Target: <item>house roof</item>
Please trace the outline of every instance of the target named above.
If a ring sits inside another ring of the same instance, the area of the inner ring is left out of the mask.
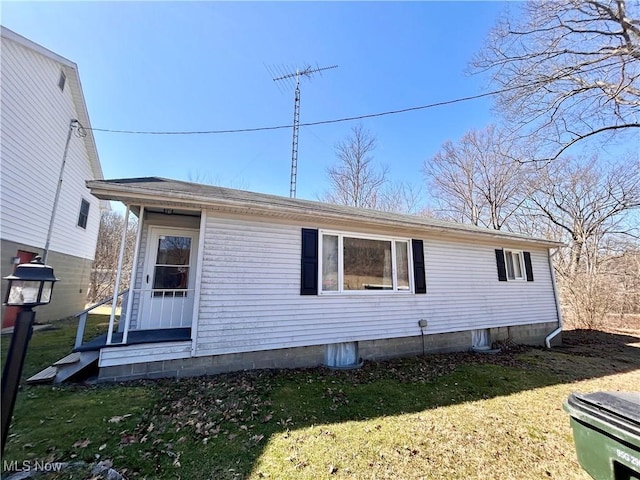
[[[95,179],[100,179],[104,178],[90,122],[87,108],[81,84],[77,65],[73,62],[53,52],[30,40],[3,26],[0,26],[0,37],[13,41],[46,57],[60,64],[65,74],[71,93],[78,118],[77,119],[86,131],[86,136],[83,137]]]
[[[117,200],[131,206],[140,205],[170,208],[196,208],[203,207],[231,213],[314,220],[323,220],[356,223],[384,227],[414,229],[458,235],[490,238],[532,243],[548,247],[558,247],[563,243],[518,234],[451,222],[420,216],[392,213],[279,196],[187,182],[157,177],[144,177],[88,181],[87,185],[93,195],[105,200]]]

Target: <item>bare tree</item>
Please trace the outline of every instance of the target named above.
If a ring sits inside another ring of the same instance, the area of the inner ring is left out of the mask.
[[[119,213],[112,211],[103,211],[101,218],[95,255],[90,278],[90,284],[88,294],[88,302],[95,303],[112,295],[116,277],[122,233],[124,226],[124,217]],[[137,222],[130,221],[126,232],[125,254],[120,286],[122,290],[128,288],[134,251],[137,228]]]
[[[615,234],[636,235],[638,227],[626,224],[627,215],[640,207],[640,165],[637,158],[630,157],[617,164],[600,164],[595,157],[586,162],[580,162],[574,159],[559,159],[537,171],[535,183],[536,191],[530,198],[544,219],[557,227],[569,245],[569,254],[559,266],[560,273],[570,278],[574,277],[583,263],[583,259],[587,258],[586,269],[596,268],[602,243],[607,237]]]
[[[425,215],[424,197],[422,188],[408,182],[387,182],[381,190],[380,198],[376,207],[379,211],[419,215]]]
[[[558,276],[562,306],[566,320],[571,326],[581,328],[598,328],[612,316],[617,314],[623,321],[626,314],[636,314],[640,312],[640,245],[632,238],[624,238],[614,235],[605,235],[599,244],[596,252],[589,248],[589,260],[583,268],[577,269],[571,277],[560,267]]]
[[[521,13],[516,20],[506,17],[499,22],[490,35],[486,47],[473,61],[476,72],[491,71],[493,81],[503,89],[496,102],[515,129],[531,141],[533,135],[549,147],[543,155],[545,159],[556,158],[571,145],[591,137],[604,138],[606,133],[612,134],[640,127],[637,116],[640,105],[640,2],[620,0],[553,0],[529,2],[523,5]]]
[[[530,168],[524,163],[513,159],[517,148],[502,131],[494,126],[490,126],[480,131],[474,130],[466,133],[458,143],[446,142],[435,156],[424,163],[423,170],[428,182],[437,198],[444,216],[453,220],[484,226],[498,230],[515,223],[513,217],[517,214],[529,191],[529,183],[528,179]]]
[[[338,163],[327,169],[327,173],[331,187],[325,194],[321,196],[321,200],[331,203],[374,209],[378,208],[380,201],[381,190],[387,182],[388,171],[386,167],[378,168],[373,162],[372,152],[376,149],[376,137],[360,125],[352,128],[351,136],[337,143],[335,147]]]
[[[208,171],[202,171],[198,170],[192,171],[190,170],[187,175],[187,181],[191,182],[228,188],[242,190],[249,190],[249,182],[248,182],[241,178],[240,179],[226,180],[219,175],[213,175]]]

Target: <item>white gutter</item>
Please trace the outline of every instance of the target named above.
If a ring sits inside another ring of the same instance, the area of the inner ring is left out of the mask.
[[[551,332],[545,339],[545,344],[547,348],[551,349],[551,340],[562,332],[563,326],[561,310],[557,288],[554,268],[552,258],[558,251],[557,248],[552,254],[550,248],[549,250],[548,261],[551,274],[552,284],[557,313],[558,323],[558,328]]]

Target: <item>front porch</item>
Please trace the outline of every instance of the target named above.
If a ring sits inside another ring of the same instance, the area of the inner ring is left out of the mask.
[[[199,298],[198,281],[198,259],[202,257],[202,243],[200,239],[205,219],[200,210],[182,210],[166,208],[155,205],[127,205],[118,263],[114,268],[117,272],[113,296],[77,314],[78,326],[75,344],[71,354],[39,374],[27,380],[31,382],[63,381],[98,362],[98,367],[120,365],[189,357],[192,352],[194,328],[196,324]],[[94,338],[85,339],[85,328],[88,315],[95,307],[111,303],[109,322],[106,332]],[[138,216],[138,227],[133,255],[125,263],[126,235],[130,214]],[[126,278],[131,288],[119,292]]]
[[[124,363],[131,365],[152,360],[156,361],[177,358],[186,358],[191,355],[192,339],[192,330],[191,326],[168,328],[142,329],[131,329],[125,330],[126,322],[118,320],[115,309],[112,310],[112,317],[107,331],[96,336],[96,325],[94,321],[90,330],[94,333],[88,335],[88,340],[84,340],[88,317],[93,310],[102,305],[113,300],[107,299],[73,316],[78,320],[75,344],[71,353],[35,375],[27,379],[27,383],[60,383],[82,374],[92,376],[104,365],[112,366]],[[177,325],[181,323],[181,315],[177,314],[173,323]],[[126,305],[127,290],[117,296],[125,297],[122,304]]]
[[[199,292],[197,288],[198,260],[202,252],[200,239],[204,219],[200,210],[176,209],[158,205],[126,205],[125,224],[122,234],[109,326],[106,334],[88,341],[77,342],[83,337],[80,324],[75,351],[99,350],[110,347],[123,347],[137,345],[192,341],[192,326],[196,323]],[[125,261],[126,235],[130,215],[138,216],[138,225],[133,255]],[[124,294],[116,294],[127,279],[130,287]],[[121,315],[117,315],[118,299],[121,295]]]
[[[144,330],[134,330],[130,331],[127,337],[126,343],[123,342],[124,332],[117,332],[112,335],[112,343],[108,345],[111,347],[119,347],[143,344],[156,343],[161,343],[191,340],[191,328],[186,327],[182,328],[175,328]],[[107,335],[106,333],[86,342],[75,348],[73,352],[98,351],[107,346]]]

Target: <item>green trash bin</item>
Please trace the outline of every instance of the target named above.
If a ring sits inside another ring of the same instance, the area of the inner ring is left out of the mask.
[[[598,392],[587,394],[572,393],[564,404],[564,408],[570,415],[570,423],[572,427],[578,461],[585,470],[596,480],[640,480],[640,393],[606,392]]]

